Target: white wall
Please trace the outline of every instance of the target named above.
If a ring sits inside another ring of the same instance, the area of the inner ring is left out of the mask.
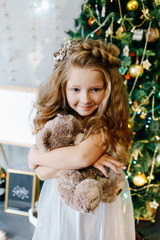
[[[41,82],[43,82],[51,72],[53,67],[53,52],[58,50],[63,43],[65,38],[69,38],[70,37],[64,33],[70,29],[74,29],[74,19],[79,17],[83,0],[5,0],[0,2],[0,27],[1,31],[0,38],[0,85],[12,85],[38,88]],[[3,145],[8,162],[10,167],[16,168],[27,169],[28,167],[27,162],[28,148],[8,145]],[[6,166],[0,151],[0,165],[6,168]]]

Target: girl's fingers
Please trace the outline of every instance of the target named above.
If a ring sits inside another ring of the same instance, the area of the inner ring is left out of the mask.
[[[103,159],[104,163],[106,162],[110,162],[119,167],[120,168],[122,168],[124,170],[127,168],[120,162],[116,160],[112,157],[109,157],[111,156],[104,154],[106,155],[101,156],[105,158]]]
[[[114,159],[108,158],[103,159],[113,163],[114,164],[118,166],[121,166],[122,164],[122,163]]]
[[[118,174],[120,173],[120,170],[117,168],[120,168],[124,170],[127,168],[120,162],[115,159],[109,155],[107,154],[103,154],[101,157],[93,166],[98,169],[107,177],[108,177],[107,171],[106,171],[105,167],[107,167],[111,169]]]
[[[120,172],[117,167],[117,166],[110,162],[106,162],[104,165],[107,167],[111,168],[112,170],[119,174]]]
[[[117,167],[117,166],[112,163],[113,162],[106,161],[102,161],[104,162],[96,162],[93,166],[98,169],[99,169],[103,174],[105,170],[105,172],[104,176],[106,174],[106,170],[105,167],[107,167],[111,169],[117,173],[119,174],[120,172]]]
[[[105,165],[105,162],[109,162],[114,165],[118,167],[118,168],[122,168],[124,171],[126,168],[126,166],[121,163],[116,161],[117,162],[114,161],[113,163],[113,161],[109,159],[105,161],[104,162]]]
[[[100,165],[96,166],[98,167],[94,167],[96,168],[102,172],[107,178],[108,176],[108,174],[104,166]]]

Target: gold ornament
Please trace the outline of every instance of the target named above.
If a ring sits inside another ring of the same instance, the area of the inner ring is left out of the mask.
[[[140,18],[140,19],[147,18],[148,20],[149,14],[149,9],[144,9],[142,10],[141,10],[143,14]]]
[[[146,207],[147,213],[146,211],[145,216],[141,217],[140,215],[140,220],[150,221],[150,218],[154,219],[156,214],[157,209],[151,207],[151,206],[150,202],[146,202]]]
[[[146,184],[147,180],[146,175],[143,173],[140,172],[136,174],[132,179],[132,180],[134,184],[135,185],[139,187],[140,187]]]
[[[160,1],[158,0],[154,0],[156,5],[158,5],[156,6],[160,5]]]
[[[147,100],[149,99],[145,100],[144,104],[147,105],[149,104],[149,100]]]
[[[144,120],[146,116],[145,115],[144,113],[141,113],[140,116],[141,119]]]
[[[136,0],[132,0],[128,2],[127,5],[127,9],[130,11],[136,11],[138,9],[138,5],[139,6],[137,1]]]
[[[138,64],[134,64],[132,65],[131,65],[129,69],[129,75],[130,73],[131,77],[135,78],[138,74],[138,77],[142,75],[144,71],[144,68]]]
[[[146,38],[148,34],[148,42],[154,42],[158,40],[159,38],[159,32],[158,28],[150,28],[150,30],[147,30],[145,36]]]
[[[121,25],[117,30],[116,32],[116,36],[118,39],[122,39],[124,34],[123,35],[124,31],[124,29]]]
[[[133,127],[133,123],[131,122],[128,123],[128,128],[132,129],[131,128]]]
[[[138,101],[136,100],[134,100],[133,105],[136,109],[139,105]]]

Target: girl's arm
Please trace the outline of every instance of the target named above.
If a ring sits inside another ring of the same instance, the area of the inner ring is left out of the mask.
[[[105,167],[109,167],[110,168],[118,174],[121,172],[117,169],[120,168],[124,170],[127,168],[123,165],[123,164],[116,160],[112,157],[107,154],[104,153],[100,158],[93,166],[98,169],[107,177],[108,177],[108,175]],[[51,178],[55,178],[59,176],[58,174],[60,170],[55,169],[46,167],[44,166],[36,166],[35,171],[40,180],[44,181]]]
[[[46,167],[44,166],[37,166],[35,170],[35,171],[37,175],[40,180],[44,181],[51,178],[55,178],[58,177],[58,174],[60,170],[55,169]]]
[[[78,169],[90,166],[91,165],[98,169],[107,177],[108,175],[106,170],[105,167],[109,167],[110,168],[117,173],[119,173],[118,167],[119,168],[125,169],[124,165],[107,154],[103,153],[104,151],[104,146],[99,145],[99,142],[101,138],[97,135],[95,139],[93,136],[90,140],[89,138],[84,141],[85,144],[80,143],[80,150],[79,148],[76,152],[77,146],[73,146],[65,148],[61,148],[45,153],[39,152],[35,144],[31,149],[29,153],[29,167],[33,169],[36,169],[36,172],[38,176],[41,180],[45,180],[50,178],[57,177],[58,171],[57,169]],[[59,153],[58,159],[59,158],[58,163],[56,157]],[[38,163],[39,164],[41,165],[37,167]],[[81,151],[85,151],[83,152],[81,154]],[[55,151],[58,150],[60,151]]]
[[[29,153],[28,160],[29,158],[29,165],[40,165],[56,169],[79,169],[87,167],[94,164],[101,156],[104,153],[105,149],[104,145],[101,144],[102,140],[100,135],[90,135],[90,136],[78,145],[74,146],[64,147],[52,150],[53,151],[47,152],[40,152],[35,145],[32,147]]]

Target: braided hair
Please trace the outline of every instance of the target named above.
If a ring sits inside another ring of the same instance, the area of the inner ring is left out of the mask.
[[[102,141],[106,148],[106,152],[113,155],[117,159],[121,161],[126,162],[128,158],[128,148],[132,138],[131,130],[128,128],[129,108],[127,94],[123,81],[123,79],[119,72],[119,67],[121,66],[121,62],[117,57],[119,54],[119,49],[114,45],[110,43],[106,45],[103,41],[89,39],[87,40],[73,40],[69,42],[69,44],[61,48],[59,52],[54,53],[55,59],[55,63],[53,71],[49,78],[42,84],[36,106],[37,108],[37,114],[34,120],[35,133],[42,129],[44,125],[48,120],[52,119],[60,112],[72,113],[72,114],[76,115],[69,106],[66,99],[65,90],[66,84],[69,78],[70,70],[75,67],[91,69],[95,71],[99,71],[104,75],[105,83],[105,96],[97,111],[93,115],[86,117],[76,116],[81,120],[84,125],[84,133],[86,138],[91,134],[102,133]]]

